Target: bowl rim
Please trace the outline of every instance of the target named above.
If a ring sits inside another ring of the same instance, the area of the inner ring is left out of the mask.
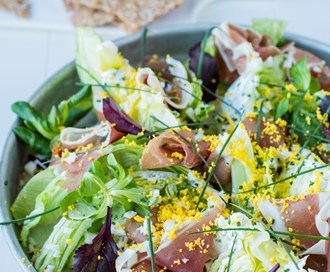
[[[14,225],[6,225],[0,226],[1,231],[6,242],[12,254],[21,267],[22,271],[36,271],[34,267],[28,267],[29,259],[27,255],[24,251],[15,232]],[[148,30],[147,37],[154,37],[166,35],[172,32],[178,33],[182,32],[186,33],[205,32],[212,27],[221,24],[218,22],[216,23],[196,23],[188,24],[170,25],[158,27],[153,27]],[[303,45],[303,47],[317,47],[318,50],[330,53],[330,45],[321,41],[285,31],[283,35],[286,40],[291,40],[299,45]],[[54,73],[35,91],[29,99],[28,102],[33,103],[37,95],[43,91],[46,87],[48,85],[62,76],[68,71],[75,68],[75,60],[72,60]],[[0,184],[4,188],[4,179],[5,165],[3,158],[10,152],[9,147],[10,141],[15,137],[12,132],[12,129],[19,123],[19,118],[16,118],[11,126],[4,142],[3,148],[1,152],[0,163],[0,178],[2,184]],[[0,222],[12,220],[9,203],[7,203],[5,199],[8,194],[8,190],[0,190]],[[125,45],[124,44],[139,40],[142,36],[143,30],[140,31],[117,39],[113,41],[118,47]],[[23,257],[27,260],[25,262],[21,261]]]

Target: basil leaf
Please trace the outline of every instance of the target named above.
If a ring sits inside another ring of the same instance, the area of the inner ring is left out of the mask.
[[[311,81],[311,75],[309,69],[308,71],[307,63],[307,59],[305,55],[304,57],[291,68],[290,73],[291,76],[293,80],[295,87],[296,87],[301,90],[306,90],[310,87]]]
[[[93,239],[92,244],[85,244],[76,249],[74,255],[72,268],[72,272],[81,272],[104,271],[116,271],[115,263],[118,256],[118,248],[112,236],[111,231],[111,209],[108,207],[106,219],[98,235]]]

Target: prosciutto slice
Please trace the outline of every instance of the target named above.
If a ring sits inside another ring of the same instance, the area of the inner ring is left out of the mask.
[[[210,154],[210,151],[208,150],[210,143],[201,141],[194,143],[195,132],[191,130],[179,130],[178,133],[183,137],[181,137],[173,132],[168,131],[163,133],[149,142],[143,155],[141,159],[140,165],[141,169],[145,169],[162,168],[174,165],[178,165],[181,164],[188,168],[191,168],[202,164],[202,160],[198,154],[192,149],[191,145],[193,145],[198,151],[201,156],[205,158]],[[185,139],[190,142],[190,145],[184,140]]]
[[[85,146],[88,144],[99,145],[103,139],[105,146],[109,144],[111,140],[111,136],[112,132],[111,124],[108,122],[104,122],[96,126],[88,128],[82,128],[68,127],[62,130],[60,137],[60,141],[63,147],[73,151],[79,147]]]
[[[251,52],[255,52],[264,60],[271,56],[275,56],[281,53],[281,50],[272,44],[270,38],[264,35],[263,36],[249,29],[244,29],[228,23],[223,23],[218,28],[213,30],[213,35],[215,44],[218,50],[218,54],[217,56],[219,67],[219,72],[220,76],[226,83],[230,84],[240,75],[245,72],[252,57]]]
[[[150,261],[149,260],[146,260],[142,261],[133,266],[131,269],[132,272],[151,272],[152,270],[152,266]],[[160,266],[156,265],[155,266],[156,272],[165,271]],[[167,269],[166,271],[172,271]]]
[[[205,262],[212,258],[212,254],[214,249],[214,239],[213,234],[208,233],[188,234],[192,232],[201,231],[205,225],[209,225],[220,213],[220,209],[214,208],[205,214],[200,221],[188,226],[177,234],[176,238],[171,241],[169,245],[155,253],[155,263],[161,267],[167,267],[170,271],[177,272],[188,272],[186,271],[202,272],[204,268]]]
[[[284,199],[276,200],[273,202],[266,200],[262,201],[259,205],[260,211],[266,219],[273,218],[272,228],[277,231],[290,232],[300,234],[305,234],[328,237],[330,228],[329,226],[330,210],[330,193],[321,192],[317,194],[307,195],[300,199],[294,200]],[[300,238],[302,245],[307,249],[303,254],[318,254],[327,255],[329,250],[324,240],[317,240],[304,238]]]

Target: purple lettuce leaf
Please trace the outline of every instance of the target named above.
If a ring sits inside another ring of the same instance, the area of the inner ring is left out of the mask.
[[[205,87],[214,93],[217,88],[219,81],[219,74],[218,61],[212,56],[205,52],[203,60],[202,69],[201,79]],[[189,68],[196,73],[197,73],[199,63],[199,59],[201,51],[201,43],[199,42],[189,49]],[[203,100],[207,102],[216,99],[213,95],[206,91],[203,86]]]
[[[319,106],[322,114],[323,115],[325,114],[330,106],[330,98],[329,96],[325,96],[322,100]],[[324,126],[322,126],[322,130],[324,135],[327,139],[330,139],[330,130]],[[330,114],[328,116],[328,120],[326,121],[330,122]]]
[[[107,98],[103,99],[103,113],[105,117],[110,123],[115,124],[115,129],[121,132],[126,133],[135,134],[135,135],[141,132],[142,128],[138,125],[133,122],[128,116],[119,109],[116,103],[113,98]]]
[[[111,232],[111,209],[108,207],[106,219],[98,235],[93,239],[92,244],[85,244],[76,249],[74,255],[72,268],[72,272],[95,272],[112,271],[116,271],[115,265],[116,259],[118,256],[118,249],[116,244],[112,237]]]

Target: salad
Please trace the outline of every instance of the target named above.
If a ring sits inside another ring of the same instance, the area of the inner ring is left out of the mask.
[[[81,89],[71,97],[52,107],[48,114],[39,112],[26,102],[15,102],[11,108],[23,122],[13,130],[17,137],[28,145],[33,152],[22,176],[25,184],[11,207],[12,215],[21,228],[20,237],[22,245],[31,258],[27,263],[38,271],[113,271],[122,272],[163,271],[181,272],[186,271],[329,271],[330,173],[329,155],[330,131],[330,70],[322,59],[283,39],[282,34],[285,22],[262,19],[253,21],[252,28],[244,28],[226,22],[210,29],[201,41],[187,49],[187,59],[182,61],[169,56],[145,55],[141,67],[132,67],[113,42],[103,40],[90,28],[78,28],[76,63]]]

